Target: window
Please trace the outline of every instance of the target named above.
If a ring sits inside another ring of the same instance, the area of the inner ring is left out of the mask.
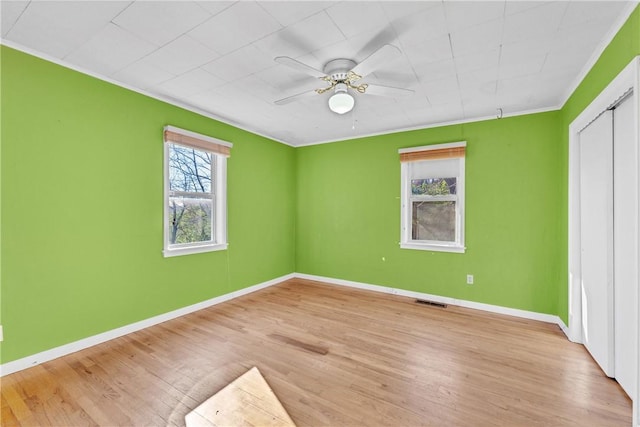
[[[165,182],[164,213],[164,257],[226,249],[226,161],[230,154],[230,143],[167,125],[164,129],[164,178]]]
[[[466,142],[451,143],[400,149],[402,191],[401,200],[401,248],[454,252],[464,252],[464,174]]]

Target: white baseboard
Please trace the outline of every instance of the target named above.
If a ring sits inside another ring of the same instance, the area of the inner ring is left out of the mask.
[[[557,324],[567,336],[568,328],[558,316],[487,304],[406,290],[346,280],[300,273],[292,273],[265,282],[204,301],[166,313],[108,331],[48,350],[0,365],[0,377],[61,357],[157,324],[215,305],[285,281],[294,278],[298,278],[338,285],[419,299],[424,299],[447,304],[540,321]]]
[[[271,280],[223,295],[204,301],[143,320],[57,347],[32,355],[0,365],[0,376],[4,376],[87,348],[125,335],[190,313],[224,302],[279,283],[295,277],[295,274],[289,274]]]
[[[296,278],[311,280],[355,288],[408,297],[419,299],[424,299],[441,303],[458,306],[517,317],[556,324],[567,334],[567,328],[563,321],[556,315],[547,314],[511,308],[465,300],[458,299],[389,287],[321,276],[312,275],[300,273],[293,273]]]
[[[559,316],[555,316],[557,317],[557,323],[560,328],[565,335],[570,341],[574,342],[575,341],[571,340],[569,329],[567,325],[564,322]]]

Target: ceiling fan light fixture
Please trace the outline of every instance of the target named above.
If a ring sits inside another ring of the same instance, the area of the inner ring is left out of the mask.
[[[355,102],[354,98],[347,91],[347,86],[341,82],[340,84],[336,85],[335,92],[329,99],[328,103],[330,110],[338,114],[344,114],[352,110],[354,106]]]

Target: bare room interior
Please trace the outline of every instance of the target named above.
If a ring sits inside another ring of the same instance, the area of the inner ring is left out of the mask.
[[[0,385],[2,426],[241,426],[640,426],[638,401],[640,324],[639,263],[640,7],[637,1],[42,1],[0,0]]]

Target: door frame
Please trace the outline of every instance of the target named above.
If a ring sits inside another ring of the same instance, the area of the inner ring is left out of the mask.
[[[640,121],[637,117],[640,113],[640,56],[636,56],[608,85],[574,120],[569,127],[568,190],[568,300],[569,304],[568,319],[568,338],[573,342],[582,343],[581,273],[580,208],[580,157],[579,132],[583,129],[601,113],[616,103],[630,89],[634,90],[630,100],[633,104],[635,112],[634,139],[637,146],[640,140]],[[638,407],[638,386],[640,382],[640,362],[636,362],[636,373],[634,386],[636,398],[633,402],[633,425],[638,426],[640,419]],[[640,292],[638,292],[639,298],[637,302],[638,308],[635,319],[637,342],[640,346],[640,328],[637,317],[640,310]],[[636,359],[640,360],[638,356],[640,347],[636,349]],[[640,166],[640,157],[635,163]],[[640,278],[636,277],[636,285]],[[640,219],[635,219],[640,223]]]

